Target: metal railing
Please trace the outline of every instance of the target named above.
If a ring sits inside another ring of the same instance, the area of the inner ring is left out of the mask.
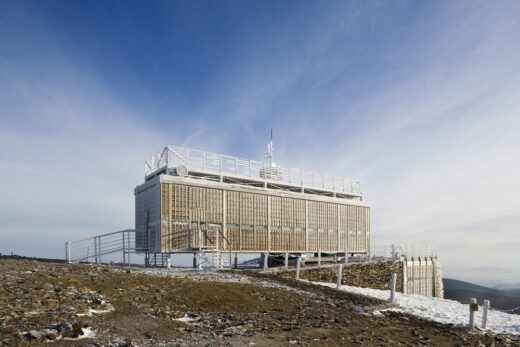
[[[166,266],[162,257],[169,253],[154,252],[150,252],[149,241],[146,233],[137,233],[132,229],[128,229],[115,232],[103,234],[80,240],[65,242],[65,258],[67,262],[71,262],[100,263],[109,261],[113,261],[115,255],[119,256],[122,255],[122,264],[131,264],[131,252],[135,255],[139,253],[148,253],[150,257],[147,265],[155,264],[157,267],[157,260],[160,258],[159,266]],[[231,244],[219,228],[212,229],[196,228],[188,229],[169,234],[163,235],[161,237],[171,245],[171,251],[188,253],[195,252],[204,263],[204,267],[211,267],[222,268],[231,264]],[[216,239],[220,236],[227,245],[227,251],[221,251],[217,248]],[[229,253],[229,262],[224,258],[224,253]]]
[[[250,160],[203,151],[180,147],[167,146],[145,161],[145,173],[146,177],[164,168],[175,168],[179,166],[186,166],[187,171],[250,179],[285,184],[312,189],[319,189],[358,196],[362,196],[360,182],[354,180],[341,177],[317,173],[300,169],[288,168],[273,166],[265,162]]]
[[[392,244],[388,245],[379,247],[372,247],[370,253],[371,257],[393,259],[397,259],[403,256],[410,258],[421,258],[419,257],[437,258],[437,250],[430,245],[418,244]]]
[[[104,257],[118,253],[122,253],[123,257],[123,263],[130,263],[130,254],[136,252],[136,239],[135,230],[130,229],[94,236],[90,238],[74,241],[68,241],[65,245],[65,259],[69,262],[90,262],[101,263]]]

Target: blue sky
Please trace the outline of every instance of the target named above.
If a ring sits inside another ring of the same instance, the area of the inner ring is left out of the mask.
[[[143,161],[165,144],[186,146],[261,160],[270,127],[275,129],[276,160],[282,165],[303,168],[359,179],[372,206],[373,244],[402,242],[437,245],[446,275],[486,284],[520,282],[520,159],[520,3],[514,1],[488,2],[436,1],[207,1],[147,2],[139,1],[1,1],[0,10],[0,251],[30,255],[62,257],[64,241],[133,226],[133,187],[143,180]]]

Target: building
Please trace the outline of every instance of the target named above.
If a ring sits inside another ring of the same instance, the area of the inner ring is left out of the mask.
[[[135,188],[135,208],[136,250],[143,253],[187,253],[212,252],[255,253],[259,252],[300,254],[317,252],[332,253],[368,254],[370,246],[370,206],[363,200],[359,182],[339,177],[319,174],[299,169],[290,169],[277,166],[271,162],[260,162],[185,148],[167,146],[147,160],[145,166],[145,182]]]

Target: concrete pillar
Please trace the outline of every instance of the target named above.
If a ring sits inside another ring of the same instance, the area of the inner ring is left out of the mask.
[[[300,272],[301,260],[301,256],[299,256],[297,257],[296,270],[295,279],[298,280],[299,280]]]
[[[337,268],[337,289],[340,289],[340,287],[342,283],[342,273],[343,265],[341,264],[339,264]]]
[[[284,256],[284,265],[285,269],[288,269],[289,263],[289,254],[287,251]]]
[[[197,268],[197,262],[196,253],[193,253],[193,268]]]
[[[395,304],[397,301],[397,299],[395,295],[396,287],[396,283],[397,277],[396,273],[392,273],[390,281],[390,303]]]
[[[268,261],[269,253],[265,252],[267,253],[264,253],[263,266],[263,271],[267,271],[268,269]]]
[[[321,268],[321,251],[319,248],[318,253],[318,268]]]
[[[238,257],[237,253],[235,253],[234,262],[234,268],[237,269],[238,267]]]

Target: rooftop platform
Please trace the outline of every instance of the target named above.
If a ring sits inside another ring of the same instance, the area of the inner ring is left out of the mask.
[[[232,183],[237,183],[255,186],[262,186],[268,188],[279,189],[344,198],[357,198],[361,200],[362,196],[360,182],[354,180],[341,177],[317,173],[300,169],[272,166],[268,163],[186,148],[182,147],[166,146],[155,154],[149,159],[145,161],[145,179],[148,180],[163,173],[173,175],[198,177]]]

